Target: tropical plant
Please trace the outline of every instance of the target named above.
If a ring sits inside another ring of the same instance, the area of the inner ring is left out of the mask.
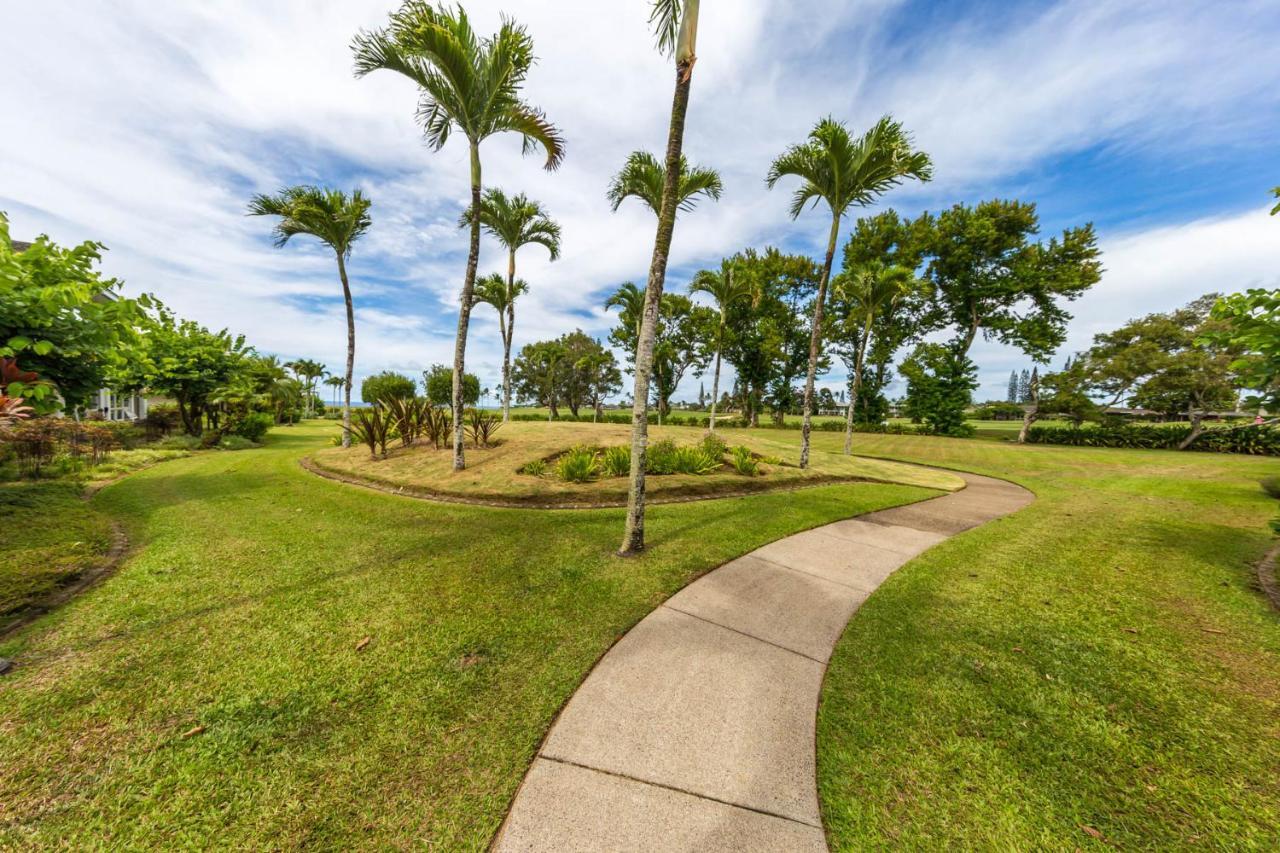
[[[339,393],[339,389],[343,388],[345,383],[345,377],[333,375],[323,380],[325,385],[333,389],[332,396],[332,402],[335,407],[338,405]]]
[[[909,293],[916,282],[914,272],[906,267],[888,266],[881,262],[872,262],[841,275],[834,281],[834,288],[845,310],[839,319],[858,328],[858,337],[846,413],[845,455],[851,455],[855,407],[861,390],[867,349],[877,317],[886,310],[891,310],[898,301]]]
[[[634,345],[638,343],[640,339],[644,314],[645,291],[640,289],[632,282],[628,281],[623,283],[605,302],[605,309],[618,308],[620,312],[620,323],[631,328],[634,335],[631,353],[634,358]]]
[[[436,449],[440,449],[448,442],[452,424],[450,410],[439,406],[428,405],[423,411],[421,421],[421,433]]]
[[[630,473],[631,455],[629,446],[613,446],[604,449],[601,455],[601,467],[605,476],[612,477],[621,477],[626,476]]]
[[[715,327],[713,384],[709,416],[709,430],[714,433],[724,342],[724,338],[728,324],[728,313],[735,304],[749,302],[757,290],[752,282],[738,270],[734,258],[722,261],[720,272],[704,270],[696,274],[689,286],[690,293],[699,292],[709,295],[715,303],[719,316],[719,321]]]
[[[767,176],[767,184],[771,189],[785,176],[799,177],[804,182],[794,195],[790,211],[792,219],[797,219],[809,203],[825,202],[832,216],[832,224],[814,308],[808,366],[804,391],[800,468],[808,467],[814,386],[823,331],[823,311],[842,218],[852,205],[865,206],[906,179],[929,180],[932,175],[932,164],[927,154],[913,150],[911,138],[899,123],[886,116],[857,140],[853,139],[844,125],[831,118],[821,120],[810,133],[808,141],[791,147],[774,161]]]
[[[402,446],[407,447],[411,446],[423,432],[423,423],[428,406],[427,401],[422,398],[390,396],[380,400],[380,405],[385,408],[392,422],[394,430],[401,440]]]
[[[666,168],[653,154],[643,151],[634,151],[628,157],[620,171],[614,175],[607,191],[607,197],[615,213],[627,198],[636,198],[647,206],[654,215],[661,215],[663,189],[666,183]],[[700,196],[716,201],[720,199],[723,189],[722,178],[716,170],[698,166],[691,166],[682,154],[679,161],[679,176],[676,186],[676,209],[681,212],[692,212]]]
[[[453,395],[453,371],[448,365],[436,364],[423,372],[422,384],[428,400],[434,406],[451,406]],[[467,407],[476,406],[480,396],[480,380],[475,374],[466,373],[462,379],[462,398]]]
[[[372,405],[385,405],[391,398],[402,400],[411,399],[417,394],[417,386],[414,380],[408,376],[390,371],[384,371],[366,378],[362,381],[361,390],[361,398],[364,403]]]
[[[384,458],[387,454],[387,444],[391,437],[394,421],[389,411],[380,407],[369,407],[356,410],[352,420],[352,430],[358,440],[367,445],[373,459]]]
[[[1275,215],[1280,214],[1280,201],[1271,209],[1270,214],[1274,216]],[[1280,199],[1280,185],[1272,189],[1272,193],[1275,198]]]
[[[318,380],[327,375],[327,370],[322,363],[308,359],[298,359],[283,365],[293,371],[296,377],[303,384],[303,404],[306,418],[314,416],[315,391]]]
[[[660,304],[677,211],[680,205],[680,178],[684,173],[683,136],[695,59],[700,0],[653,0],[649,22],[656,34],[658,50],[674,59],[675,87],[665,155],[661,201],[657,207],[658,221],[635,357],[631,470],[627,513],[620,554],[629,556],[644,549],[644,484],[648,435],[647,410]]]
[[[508,250],[508,270],[502,294],[498,296],[492,281],[482,290],[477,282],[476,301],[488,303],[498,311],[504,349],[503,372],[503,421],[510,421],[510,353],[515,320],[514,308],[517,297],[527,291],[527,284],[516,279],[516,252],[523,246],[537,244],[547,249],[553,262],[559,257],[561,233],[560,226],[549,217],[541,205],[521,193],[509,199],[501,189],[491,188],[484,193],[479,206],[480,224]],[[470,225],[473,214],[471,208],[462,216],[461,225]]]
[[[535,477],[539,477],[545,474],[547,465],[545,460],[541,459],[536,459],[524,465],[518,472]]]
[[[727,443],[719,436],[710,432],[704,436],[700,444],[701,448],[710,456],[716,459],[721,459],[728,450]]]
[[[599,458],[593,448],[587,447],[578,447],[570,450],[562,455],[557,461],[556,467],[557,475],[562,481],[577,483],[583,483],[591,481],[597,478],[600,472]]]
[[[497,416],[479,409],[470,409],[468,415],[468,421],[467,430],[472,439],[473,445],[478,448],[490,446],[493,434],[504,424]]]
[[[249,206],[249,215],[278,217],[279,221],[273,230],[276,247],[283,247],[294,236],[307,235],[317,238],[334,251],[343,292],[347,327],[347,353],[344,380],[343,424],[343,447],[350,446],[351,420],[350,396],[353,378],[355,351],[355,324],[353,302],[346,265],[355,242],[366,233],[371,225],[369,210],[372,203],[357,189],[349,195],[339,190],[312,186],[296,186],[283,189],[273,196],[262,194],[254,196]]]
[[[751,451],[746,446],[735,446],[731,452],[731,463],[737,473],[746,476],[757,476],[760,472],[759,462],[755,458]]]
[[[490,136],[510,131],[521,135],[526,152],[540,145],[546,152],[545,168],[555,170],[564,156],[564,140],[543,113],[520,100],[520,90],[534,61],[532,40],[523,27],[504,19],[498,32],[487,38],[478,37],[461,7],[434,6],[421,0],[407,0],[382,30],[358,33],[353,44],[357,77],[382,69],[398,72],[413,81],[420,89],[418,115],[430,146],[441,150],[455,129],[467,138],[470,156],[471,210],[482,209],[481,143]],[[470,217],[470,243],[460,302],[453,371],[454,470],[465,468],[463,379],[465,374],[465,348],[480,248],[481,217]]]
[[[32,407],[23,405],[24,399],[20,397],[9,397],[0,393],[0,429],[11,427],[19,421],[29,418],[34,412]]]

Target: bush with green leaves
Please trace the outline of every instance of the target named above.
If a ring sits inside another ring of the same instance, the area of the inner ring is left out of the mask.
[[[622,477],[630,475],[631,459],[631,450],[629,446],[622,445],[605,448],[601,457],[601,465],[604,475],[610,477]]]
[[[357,439],[368,446],[373,459],[387,456],[387,444],[393,433],[393,420],[389,412],[379,407],[355,409],[352,413],[352,431]]]
[[[229,434],[245,439],[255,444],[260,443],[274,423],[274,417],[268,413],[258,412],[250,412],[229,427]]]
[[[363,402],[372,405],[383,405],[385,401],[392,398],[399,399],[409,399],[414,397],[418,387],[412,378],[390,371],[385,371],[366,378],[361,385],[361,398]]]
[[[388,397],[380,400],[380,405],[386,409],[392,421],[394,431],[405,447],[411,446],[423,432],[423,424],[428,406],[424,399],[411,397],[407,398]]]
[[[710,456],[716,459],[722,459],[729,449],[727,443],[719,436],[713,433],[709,433],[703,437],[701,444],[701,448]]]
[[[527,463],[519,469],[518,473],[524,474],[537,477],[544,475],[547,468],[546,460],[541,459],[537,459]]]
[[[247,438],[233,434],[222,437],[217,446],[223,450],[236,451],[250,449],[259,447],[259,444]]]
[[[1126,424],[1117,426],[1071,427],[1032,426],[1026,439],[1030,443],[1055,444],[1082,447],[1101,447],[1135,449],[1165,449],[1176,450],[1192,429],[1189,425]],[[1280,429],[1266,425],[1249,425],[1238,427],[1207,428],[1187,449],[1195,451],[1239,453],[1253,455],[1280,455]]]
[[[600,462],[595,450],[589,447],[578,447],[572,449],[561,456],[557,462],[556,471],[559,478],[565,482],[584,483],[596,479],[600,472]]]
[[[1260,484],[1264,492],[1273,498],[1280,500],[1280,477],[1269,477],[1263,479]]]
[[[490,447],[492,435],[502,427],[502,420],[495,414],[478,409],[470,409],[468,413],[468,418],[466,426],[466,431],[470,436],[475,447]]]
[[[756,476],[761,473],[759,463],[752,452],[745,446],[735,446],[731,452],[731,463],[736,472],[744,476]]]
[[[167,436],[155,444],[155,448],[163,450],[173,450],[190,451],[200,449],[201,445],[201,437],[188,435],[184,433]]]

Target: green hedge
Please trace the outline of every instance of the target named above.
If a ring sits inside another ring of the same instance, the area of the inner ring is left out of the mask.
[[[930,434],[926,427],[900,423],[880,424],[859,424],[854,425],[854,431],[860,433],[891,434],[899,435],[916,434]],[[709,416],[697,414],[682,415],[674,413],[662,418],[662,426],[691,426],[705,428],[709,426]],[[631,413],[615,412],[605,412],[599,423],[630,425],[632,421]],[[836,420],[813,421],[813,431],[844,432],[845,422]],[[758,429],[801,430],[799,419],[778,424],[770,420],[761,420]],[[745,428],[749,426],[745,419],[717,416],[717,425],[723,428]],[[513,413],[510,420],[522,422],[547,422],[547,416],[527,413]],[[561,414],[551,420],[572,423],[591,423],[594,419],[589,415],[574,416],[570,414]],[[658,421],[655,413],[650,412],[650,424],[657,425]]]
[[[1086,447],[1106,447],[1136,449],[1176,449],[1191,431],[1190,425],[1153,425],[1131,424],[1122,426],[1064,427],[1032,426],[1028,434],[1028,443],[1051,444]],[[1270,426],[1250,426],[1234,428],[1207,428],[1188,449],[1196,451],[1238,453],[1256,455],[1280,455],[1280,429]]]

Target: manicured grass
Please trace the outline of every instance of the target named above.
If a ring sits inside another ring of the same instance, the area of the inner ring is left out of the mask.
[[[1212,455],[1000,445],[986,442],[891,436],[858,436],[857,452],[958,467],[1016,480],[1038,493],[1030,508],[936,546],[889,579],[854,616],[831,662],[819,716],[819,781],[824,814],[833,849],[1169,849],[1196,848],[1274,849],[1280,841],[1280,620],[1255,587],[1252,566],[1273,541],[1265,526],[1276,505],[1259,490],[1257,479],[1276,471],[1275,461]]]
[[[496,447],[467,449],[467,470],[461,473],[452,471],[452,449],[436,449],[426,444],[392,448],[387,459],[372,459],[366,446],[321,448],[311,459],[323,469],[386,485],[437,494],[482,499],[546,504],[626,502],[629,480],[625,477],[603,477],[588,483],[567,483],[556,476],[553,463],[541,477],[520,472],[531,461],[550,458],[580,444],[596,447],[630,446],[630,427],[612,424],[513,422],[498,430]],[[840,479],[862,478],[947,490],[962,488],[963,482],[953,475],[885,461],[847,457],[838,452],[814,452],[809,469],[798,469],[795,439],[765,431],[719,430],[718,434],[731,446],[745,445],[760,455],[782,459],[783,463],[762,465],[763,475],[747,478],[728,467],[705,475],[669,475],[649,477],[646,492],[655,499],[796,486]],[[705,432],[699,427],[654,427],[650,440],[671,439],[679,445],[697,445]]]
[[[18,667],[0,679],[0,847],[141,848],[482,849],[494,833],[552,717],[609,645],[666,597],[697,575],[767,541],[839,518],[936,494],[917,487],[856,483],[733,499],[656,507],[648,515],[649,552],[637,559],[616,558],[624,511],[498,510],[409,500],[325,480],[300,469],[299,458],[325,446],[336,426],[327,421],[274,431],[264,449],[195,455],[137,472],[98,493],[90,505],[123,520],[138,551],[109,580],[0,645]]]
[[[9,626],[27,610],[82,574],[100,566],[111,545],[110,519],[82,499],[80,484],[68,481],[36,481],[0,483],[0,517],[4,518],[3,546],[0,550],[0,631]]]

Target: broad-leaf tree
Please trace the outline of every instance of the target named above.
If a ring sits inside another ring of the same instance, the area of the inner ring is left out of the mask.
[[[482,205],[481,142],[492,136],[509,131],[521,135],[526,153],[539,147],[546,152],[545,168],[555,170],[564,157],[564,140],[542,112],[521,100],[520,93],[534,60],[532,40],[525,28],[506,18],[497,33],[485,38],[478,37],[463,9],[410,0],[393,13],[386,28],[357,34],[353,43],[357,77],[379,70],[397,71],[419,87],[418,116],[430,147],[439,151],[455,130],[466,137],[470,156],[471,210],[479,210]],[[453,370],[454,470],[465,468],[464,446],[465,430],[463,390],[466,342],[479,256],[482,223],[480,217],[471,217],[469,250],[460,301]]]
[[[349,447],[351,442],[350,400],[353,377],[355,352],[355,325],[353,301],[346,265],[354,245],[368,230],[371,224],[370,210],[371,202],[357,189],[349,195],[340,190],[314,186],[296,186],[283,189],[274,195],[258,194],[249,204],[249,215],[279,217],[273,231],[276,247],[284,247],[293,236],[305,235],[314,237],[328,246],[335,255],[344,298],[347,326],[347,349],[344,380],[343,426],[342,447]]]
[[[836,307],[836,325],[841,326],[854,337],[852,370],[846,414],[844,454],[851,455],[855,408],[861,391],[868,346],[873,334],[873,327],[878,317],[885,313],[891,313],[900,300],[908,296],[918,284],[912,269],[900,266],[888,266],[881,262],[872,262],[841,274],[834,282],[834,303]]]
[[[1244,354],[1232,365],[1243,387],[1254,392],[1249,402],[1265,408],[1274,415],[1280,410],[1280,289],[1265,289],[1258,288],[1222,297],[1212,310],[1212,317],[1221,324],[1205,333],[1206,343],[1240,349]]]
[[[928,155],[913,149],[911,139],[900,123],[886,116],[859,138],[853,139],[844,125],[830,118],[819,121],[806,142],[792,146],[772,163],[766,181],[770,189],[785,177],[799,177],[803,182],[793,197],[790,214],[796,220],[808,205],[826,204],[832,218],[826,253],[814,306],[808,366],[804,390],[800,468],[807,468],[809,459],[814,386],[821,346],[826,295],[842,219],[850,207],[867,205],[893,187],[908,179],[927,181],[932,177],[932,166]]]
[[[511,340],[514,328],[516,299],[528,290],[527,283],[516,280],[516,252],[523,246],[537,244],[547,249],[553,262],[560,256],[561,227],[549,217],[541,205],[521,194],[508,198],[501,189],[492,188],[484,192],[479,209],[480,224],[508,250],[508,263],[505,292],[500,300],[501,307],[495,302],[492,282],[487,283],[485,295],[476,295],[476,302],[486,302],[499,311],[504,348],[503,373],[504,394],[503,401],[503,422],[509,422],[510,398],[509,386]],[[472,213],[469,209],[462,217],[461,224],[470,225]]]
[[[361,398],[364,403],[371,405],[382,405],[391,400],[403,400],[415,398],[417,390],[417,384],[411,377],[391,371],[383,371],[364,378],[361,387]]]
[[[448,365],[436,364],[423,372],[423,388],[429,403],[437,407],[451,406],[453,401],[453,371]],[[474,374],[468,373],[464,375],[462,386],[462,398],[465,406],[475,406],[479,400],[481,388],[479,378]]]
[[[713,384],[709,416],[709,431],[714,432],[720,383],[721,365],[730,310],[736,305],[750,302],[756,289],[746,274],[738,269],[734,259],[727,259],[722,262],[720,271],[704,270],[696,274],[689,287],[691,293],[706,293],[714,302],[719,317],[715,327]]]
[[[650,23],[656,33],[658,49],[674,59],[675,85],[665,156],[661,202],[657,207],[658,221],[635,357],[632,448],[628,506],[624,533],[619,553],[623,555],[636,554],[644,548],[645,481],[648,432],[647,410],[658,317],[670,248],[680,201],[679,183],[682,172],[683,140],[693,70],[696,60],[696,46],[700,0],[653,0]]]

